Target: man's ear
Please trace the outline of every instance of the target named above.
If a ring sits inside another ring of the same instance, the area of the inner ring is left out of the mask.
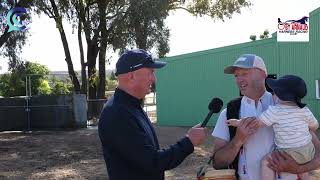
[[[267,78],[267,74],[264,72],[263,71],[263,75],[262,75],[265,80]]]
[[[260,69],[257,69],[263,78],[266,79],[267,77],[267,76],[266,72]]]
[[[135,78],[134,72],[129,72],[128,75],[128,79],[129,81],[133,81]]]

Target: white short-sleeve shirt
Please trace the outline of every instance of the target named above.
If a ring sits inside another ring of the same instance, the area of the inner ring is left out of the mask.
[[[246,170],[242,169],[241,161],[239,161],[238,171],[240,180],[257,180],[261,179],[261,161],[266,154],[270,153],[273,148],[274,144],[273,140],[274,136],[273,129],[270,127],[265,127],[263,128],[259,128],[257,132],[251,136],[244,145],[244,157],[239,157],[239,159],[245,158],[246,166]],[[272,96],[269,92],[265,92],[258,103],[257,108],[255,105],[255,101],[245,96],[241,99],[240,118],[251,117],[258,117],[263,111],[267,110],[269,106],[274,104]],[[226,123],[226,108],[220,114],[215,127],[211,136],[220,138],[229,142],[230,140],[229,129]]]

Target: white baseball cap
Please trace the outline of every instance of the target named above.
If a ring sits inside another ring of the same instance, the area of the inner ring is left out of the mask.
[[[224,73],[229,74],[233,74],[236,68],[246,68],[244,69],[257,68],[263,70],[266,74],[267,76],[267,70],[264,62],[262,58],[254,54],[243,54],[236,60],[232,66],[229,66],[224,69]]]

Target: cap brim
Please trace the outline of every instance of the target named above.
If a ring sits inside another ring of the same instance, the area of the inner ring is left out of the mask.
[[[166,66],[167,62],[161,61],[154,61],[154,63],[145,64],[144,67],[151,68],[153,68],[158,69],[163,67]]]
[[[266,80],[267,85],[275,92],[277,91],[282,94],[288,94],[284,91],[286,91],[284,86],[278,83],[278,79],[268,78]],[[276,94],[277,96],[279,95],[277,94]]]
[[[279,98],[280,99],[284,101],[291,101],[296,102],[295,97],[295,95],[287,92],[285,89],[276,87],[276,88],[273,89],[274,92]]]
[[[238,68],[249,69],[253,67],[251,67],[238,65],[236,66],[232,65],[234,66],[229,66],[224,69],[224,73],[227,74],[233,74],[236,69]]]
[[[268,78],[266,80],[267,85],[272,89],[273,89],[277,87],[276,82],[277,80],[276,79]]]
[[[291,95],[289,98],[289,94],[285,93],[285,92],[279,85],[278,87],[277,80],[278,79],[267,78],[266,81],[267,85],[271,88],[274,93],[275,94],[282,100],[290,100],[292,99]]]
[[[290,93],[286,89],[279,85],[278,86],[278,82],[277,79],[267,78],[266,81],[267,85],[273,90],[274,94],[280,98],[281,100],[286,101],[292,101],[296,102],[295,95]]]

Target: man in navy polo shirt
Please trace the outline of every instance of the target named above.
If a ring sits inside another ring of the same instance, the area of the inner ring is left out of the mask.
[[[164,180],[164,171],[174,168],[180,164],[186,157],[194,151],[194,147],[202,143],[205,138],[205,128],[194,127],[189,130],[186,135],[175,144],[166,149],[160,150],[157,137],[153,127],[147,115],[143,110],[141,105],[144,97],[151,92],[151,85],[156,81],[155,74],[155,69],[164,67],[167,63],[158,61],[154,61],[150,54],[145,51],[140,49],[128,51],[121,55],[116,65],[116,73],[119,83],[114,95],[106,104],[101,114],[99,122],[99,134],[102,144],[104,157],[106,164],[110,180]]]

